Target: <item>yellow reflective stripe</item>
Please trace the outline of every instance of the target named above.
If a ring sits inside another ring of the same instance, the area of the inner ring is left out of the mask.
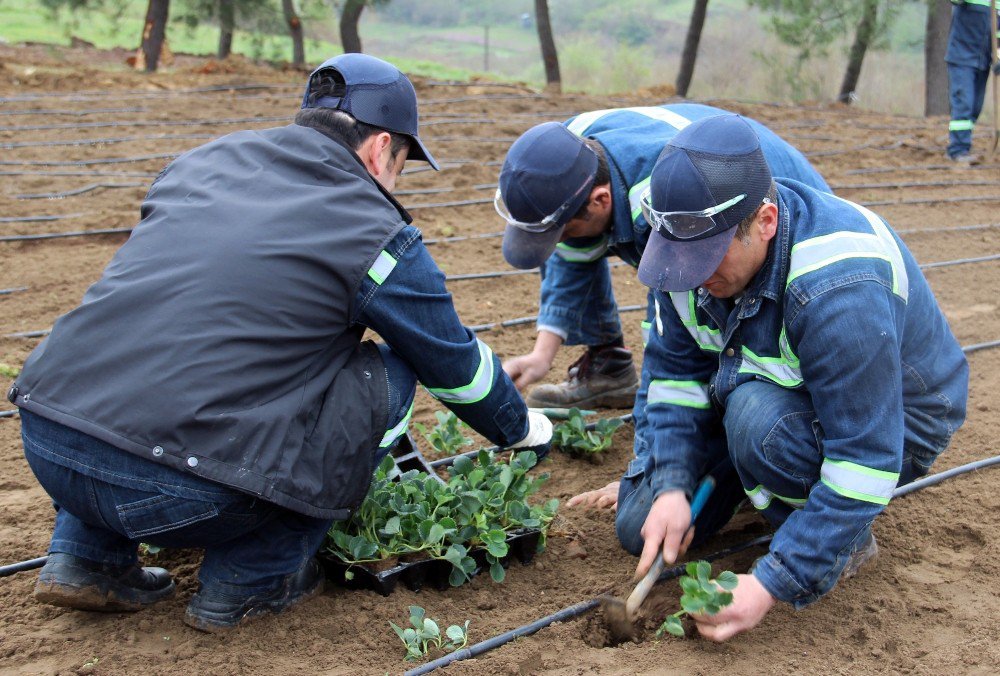
[[[695,312],[695,295],[693,291],[686,292],[669,292],[672,303],[680,318],[682,323],[702,350],[714,352],[721,352],[723,345],[721,330],[711,328],[705,325],[698,325]]]
[[[597,260],[604,256],[608,249],[608,239],[605,235],[598,244],[587,247],[574,247],[565,243],[561,243],[557,244],[555,252],[559,257],[569,262],[592,262]]]
[[[629,190],[628,196],[632,221],[635,222],[641,214],[641,196],[643,191],[650,183],[652,177],[646,177]]]
[[[649,340],[652,323],[648,321],[642,321],[641,324],[642,340],[644,347],[648,344]]]
[[[494,376],[493,354],[489,346],[477,339],[480,356],[480,363],[472,380],[466,385],[455,388],[426,388],[430,394],[441,401],[453,403],[470,404],[480,401],[488,395],[492,388]]]
[[[711,407],[708,391],[708,384],[697,381],[652,380],[647,393],[647,406],[658,404],[668,404],[701,409],[707,409]]]
[[[381,285],[389,275],[397,264],[397,260],[392,256],[383,250],[379,254],[372,266],[368,271],[367,275],[374,280],[376,284]]]
[[[399,423],[392,428],[386,431],[379,445],[379,448],[384,448],[389,446],[405,432],[408,423],[412,415],[414,403],[411,401],[411,405]]]
[[[949,123],[949,131],[972,131],[974,128],[974,121],[970,120],[951,120]]]
[[[763,376],[781,386],[792,388],[801,385],[803,381],[802,375],[797,365],[793,365],[783,357],[763,357],[756,354],[744,345],[741,349],[743,359],[738,370],[739,373],[748,373]]]
[[[597,120],[611,113],[624,112],[631,112],[664,122],[678,130],[683,129],[692,122],[681,115],[660,107],[651,106],[608,109],[587,112],[579,115],[566,125],[569,131],[582,137],[586,132]]]
[[[888,504],[899,481],[899,473],[875,469],[847,461],[835,460],[826,458],[821,469],[821,481],[835,492],[843,496],[862,501],[884,505]]]
[[[751,490],[744,489],[744,491],[756,509],[762,511],[768,508],[775,497],[783,502],[796,509],[801,508],[807,502],[807,498],[791,498],[775,494],[769,491],[761,485],[759,485]]]

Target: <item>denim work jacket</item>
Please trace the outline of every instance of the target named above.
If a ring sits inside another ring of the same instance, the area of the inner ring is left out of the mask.
[[[579,332],[578,326],[592,319],[584,316],[585,299],[596,289],[605,288],[602,278],[611,279],[606,257],[616,255],[633,267],[638,267],[650,230],[639,208],[639,196],[648,185],[650,174],[665,144],[692,121],[727,113],[727,111],[700,104],[670,104],[657,107],[613,109],[583,113],[563,123],[577,135],[597,140],[603,148],[609,166],[612,197],[612,217],[610,226],[604,235],[592,238],[574,238],[559,244],[555,252],[544,265],[538,327],[566,338]],[[827,184],[801,153],[760,123],[747,119],[760,138],[763,152],[774,175],[794,178],[820,190],[830,192]]]
[[[658,317],[644,356],[652,377],[646,409],[652,458],[646,459],[655,496],[675,488],[691,494],[701,473],[721,460],[726,445],[717,443],[729,395],[742,384],[757,379],[810,393],[817,421],[822,466],[807,497],[777,531],[768,554],[759,563],[754,574],[776,598],[801,606],[816,600],[836,583],[838,557],[884,508],[898,480],[905,446],[923,468],[929,467],[964,420],[968,386],[968,364],[914,258],[891,229],[872,211],[788,179],[778,179],[779,225],[763,267],[756,273],[739,301],[713,298],[704,289],[656,295]],[[904,412],[913,425],[904,429]]]

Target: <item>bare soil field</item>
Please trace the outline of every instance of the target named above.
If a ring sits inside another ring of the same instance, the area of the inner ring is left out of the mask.
[[[179,57],[171,71],[148,76],[121,70],[122,53],[0,45],[0,363],[19,369],[45,329],[77,303],[128,234],[94,232],[132,227],[148,184],[172,157],[211,138],[244,128],[264,128],[289,122],[299,105],[305,74],[249,64]],[[875,562],[803,612],[777,606],[756,630],[719,645],[696,638],[656,641],[649,630],[678,602],[677,584],[658,586],[647,608],[646,636],[637,642],[610,646],[598,611],[552,627],[442,671],[449,674],[717,674],[996,673],[1000,667],[1000,527],[1000,470],[985,470],[894,501],[874,526],[882,551]],[[396,674],[412,667],[387,622],[406,623],[408,605],[416,603],[447,624],[469,621],[474,643],[605,592],[625,594],[636,562],[618,548],[611,513],[561,508],[546,549],[528,565],[513,564],[503,585],[479,574],[471,584],[445,591],[399,589],[389,597],[330,586],[319,598],[223,637],[200,634],[181,623],[185,605],[196,589],[197,551],[165,551],[154,560],[176,574],[177,597],[137,614],[92,614],[40,605],[31,597],[34,571],[0,578],[0,674]],[[925,272],[962,346],[1000,340],[998,260],[965,260],[1000,255],[1000,183],[996,162],[958,170],[944,160],[947,120],[881,116],[843,107],[795,107],[720,101],[711,103],[758,118],[805,152],[840,196],[870,206],[898,230],[921,264],[952,263]],[[668,102],[669,91],[648,91],[615,98],[578,95],[544,96],[514,85],[416,82],[422,106],[422,135],[443,166],[439,173],[412,163],[397,186],[449,281],[460,314],[467,325],[489,325],[537,314],[539,281],[536,273],[462,280],[461,275],[509,270],[500,253],[500,223],[490,203],[505,149],[532,124],[600,108]],[[54,511],[23,460],[17,417],[0,418],[0,565],[44,555]],[[997,454],[1000,349],[970,352],[972,390],[968,420],[933,470],[940,470]],[[543,468],[552,475],[540,494],[562,499],[617,478],[631,455],[631,426],[625,425],[602,463],[582,462],[554,452]],[[502,358],[527,352],[535,339],[532,322],[484,329],[482,336]],[[756,514],[742,513],[716,538],[692,557],[702,556],[768,531]],[[629,267],[618,266],[613,271],[620,306],[643,304],[646,293]],[[743,573],[762,549],[723,559],[716,566]],[[414,419],[432,423],[437,404],[421,391]],[[627,344],[640,347],[639,312],[625,312]],[[578,350],[564,348],[549,380],[559,381]],[[11,236],[69,233],[89,234],[22,241]],[[976,150],[982,150],[990,130],[983,119]]]

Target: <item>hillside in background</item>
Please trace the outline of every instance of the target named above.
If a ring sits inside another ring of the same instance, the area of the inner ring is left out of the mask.
[[[475,74],[541,86],[544,81],[531,0],[497,3],[486,0],[393,0],[382,6],[365,8],[359,26],[365,51],[393,61],[409,71],[436,77],[465,79]],[[593,93],[617,93],[674,84],[691,8],[691,0],[549,0],[564,88]],[[766,17],[742,0],[713,0],[709,5],[698,61],[689,95],[699,99],[721,98],[779,102],[830,101],[834,96],[844,71],[846,45],[834,49],[829,57],[808,62],[795,78],[795,55],[766,29]],[[73,36],[103,47],[137,47],[145,0],[105,0],[103,12],[61,11],[55,16],[29,0],[0,0],[0,39],[10,42],[35,41],[67,44]],[[924,2],[907,2],[902,4],[884,49],[872,51],[865,62],[857,94],[859,107],[890,113],[922,115]],[[239,18],[233,50],[255,59],[289,60],[290,41],[283,33],[278,3],[259,3],[262,7],[253,18]],[[191,21],[199,12],[200,0],[173,0],[168,38],[173,51],[200,54],[214,54],[219,30],[209,20]],[[307,60],[312,64],[340,51],[337,12],[327,0],[297,0],[296,5],[305,26]]]

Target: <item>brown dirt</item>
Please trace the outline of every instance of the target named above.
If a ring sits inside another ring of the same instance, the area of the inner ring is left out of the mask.
[[[1000,613],[995,581],[1000,573],[1000,537],[991,516],[1000,509],[997,476],[988,469],[894,502],[875,525],[882,552],[876,563],[804,612],[778,606],[755,631],[719,646],[702,640],[649,640],[610,648],[598,614],[559,624],[446,670],[451,674],[813,673],[994,673],[1000,660],[995,619]],[[105,615],[45,607],[31,599],[34,572],[0,579],[0,672],[12,674],[125,673],[202,674],[396,673],[410,667],[387,621],[406,622],[407,606],[416,603],[447,624],[470,620],[472,641],[485,639],[604,592],[623,595],[636,562],[615,544],[612,514],[563,509],[554,527],[548,550],[527,567],[515,565],[501,586],[484,577],[449,592],[399,590],[390,597],[333,589],[285,615],[264,619],[224,638],[200,634],[181,624],[184,607],[194,590],[197,552],[167,551],[157,560],[176,574],[180,593],[173,600],[137,614]],[[146,186],[166,161],[163,157],[120,164],[31,166],[30,162],[63,162],[181,152],[205,139],[151,137],[155,135],[209,134],[279,124],[271,121],[223,123],[228,118],[291,117],[297,105],[302,76],[241,61],[221,65],[179,56],[173,70],[150,77],[116,69],[127,54],[42,47],[0,47],[0,97],[44,97],[0,102],[0,171],[44,173],[0,174],[0,216],[80,215],[57,221],[0,224],[0,235],[131,227]],[[897,229],[935,229],[903,235],[919,260],[926,263],[1000,253],[998,229],[956,230],[956,226],[995,222],[1000,193],[996,165],[959,171],[943,165],[946,122],[876,115],[841,107],[803,108],[729,102],[721,104],[762,120],[808,153],[841,195],[860,202],[971,198],[964,201],[874,206]],[[455,192],[401,196],[407,205],[490,197],[499,162],[512,138],[539,121],[597,108],[661,102],[659,91],[615,99],[579,96],[486,99],[482,96],[532,94],[523,88],[480,84],[441,86],[419,83],[427,140],[446,168],[439,173],[411,170],[398,185],[401,191],[448,186]],[[58,315],[74,307],[125,237],[112,235],[2,245],[1,289],[28,285],[29,290],[0,296],[0,335],[48,328]],[[0,545],[4,564],[45,553],[53,512],[23,460],[17,418],[0,420]],[[1000,339],[996,292],[1000,278],[996,261],[929,270],[927,275],[962,345]],[[972,371],[970,416],[937,470],[996,453],[999,351],[970,354]],[[470,325],[536,314],[537,276],[527,275],[450,284],[461,315]],[[542,493],[562,499],[617,478],[632,451],[626,425],[602,465],[555,455],[546,468],[553,476]],[[499,231],[489,204],[413,211],[427,238]],[[497,238],[434,245],[431,251],[449,274],[506,270]],[[483,334],[499,355],[510,356],[528,351],[535,333],[529,324]],[[712,544],[707,553],[766,531],[756,516],[742,513]],[[18,368],[38,340],[0,337],[0,361]],[[643,303],[644,291],[628,268],[613,272],[620,304]],[[141,184],[136,187],[104,188],[60,199],[17,199],[15,195],[74,190],[96,182]],[[678,600],[675,584],[654,590],[647,630]],[[192,94],[183,88],[268,82],[283,88]],[[2,143],[142,137],[93,145],[7,147]],[[760,551],[748,551],[720,563],[742,572]],[[422,392],[416,419],[432,423],[434,404]],[[637,346],[639,313],[625,315],[626,338]],[[124,126],[131,122],[202,120],[192,126]],[[576,355],[564,349],[552,374],[556,378]],[[59,171],[124,173],[129,175],[51,175]],[[67,125],[49,130],[10,129],[39,124]],[[942,186],[903,186],[915,182],[949,182]]]

